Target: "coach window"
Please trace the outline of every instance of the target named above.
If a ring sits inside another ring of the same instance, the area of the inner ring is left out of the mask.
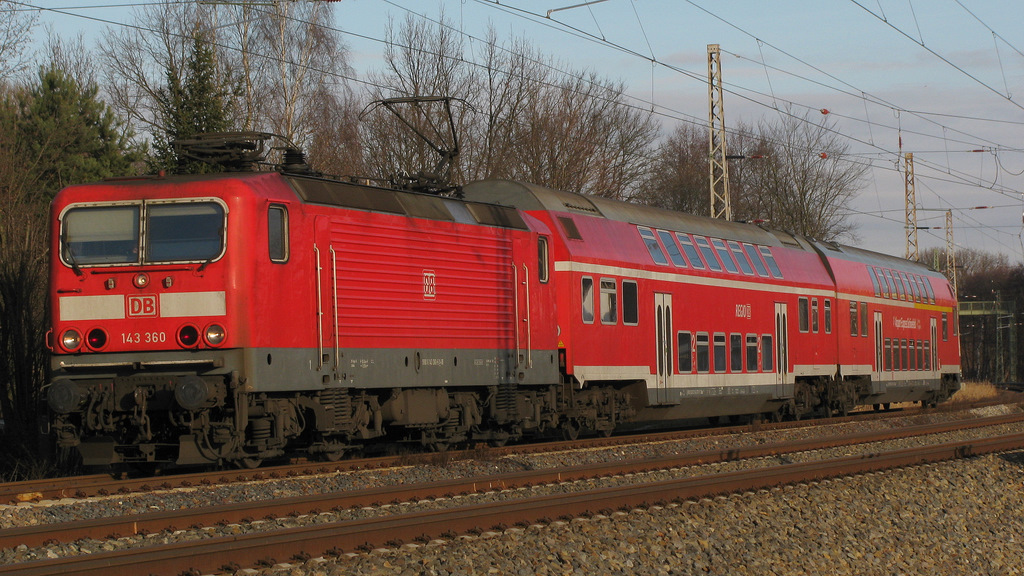
[[[850,301],[850,330],[851,336],[858,336],[858,307],[857,302]]]
[[[692,334],[688,332],[678,332],[677,337],[678,369],[679,373],[691,373],[693,370],[692,351]]]
[[[730,347],[729,351],[730,357],[730,371],[736,373],[741,373],[743,370],[743,354],[744,350],[742,334],[730,334]]]
[[[909,348],[907,339],[901,339],[900,344],[900,365],[902,370],[908,370],[909,364],[908,352]]]
[[[916,353],[916,344],[914,339],[910,339],[908,345],[909,365],[909,370],[917,370],[916,361],[917,356]]]
[[[868,336],[868,309],[867,302],[860,302],[860,324],[861,330],[860,334],[863,338]]]
[[[892,343],[891,339],[887,338],[884,341],[884,371],[892,371]]]
[[[750,263],[744,253],[742,248],[738,242],[730,241],[728,244],[740,268],[745,275],[753,275],[754,273]]]
[[[639,232],[654,262],[659,265],[668,265],[668,261],[663,253],[653,232],[650,228],[642,227],[638,227]]]
[[[931,304],[935,304],[936,301],[934,292],[931,285],[929,280],[925,279],[925,286],[929,301]]]
[[[887,293],[887,297],[893,299],[897,299],[898,297],[896,290],[895,283],[892,278],[890,271],[887,269],[883,269],[882,273],[888,287]]]
[[[756,334],[746,334],[746,368],[748,372],[758,372],[758,338]]]
[[[948,313],[943,311],[942,316],[942,337],[943,341],[948,341]]]
[[[769,248],[765,246],[760,246],[759,250],[765,261],[773,277],[780,279],[784,278],[778,265]]]
[[[901,279],[898,272],[894,271],[892,274],[896,288],[896,291],[900,300],[907,300],[905,288]]]
[[[926,340],[923,343],[924,370],[931,371],[931,362],[932,358],[931,353],[931,345],[930,341]]]
[[[924,361],[924,345],[921,340],[917,340],[917,370],[925,370]]]
[[[699,332],[696,336],[696,345],[697,371],[700,373],[707,373],[710,371],[709,336],[707,332]]]
[[[601,318],[602,324],[616,324],[618,315],[617,304],[617,285],[615,279],[601,279],[600,283],[601,301]]]
[[[721,272],[722,268],[709,243],[707,238],[700,236],[695,236],[694,239],[705,261],[710,269],[714,271]]]
[[[726,347],[726,335],[723,333],[716,333],[714,336],[714,371],[717,373],[726,372],[726,367],[727,352]]]
[[[722,263],[728,272],[736,275],[739,271],[724,241],[720,239],[712,239],[712,243],[720,258]]]
[[[752,263],[759,276],[764,277],[768,277],[769,275],[767,270],[757,250],[753,245],[744,243],[743,246],[744,250]]]
[[[813,298],[811,301],[811,330],[814,334],[819,332],[819,304],[817,298]]]
[[[762,364],[762,371],[766,372],[770,372],[774,371],[774,356],[773,339],[772,335],[764,334],[761,338]]]
[[[873,286],[874,292],[875,297],[881,297],[881,291],[879,282],[873,267],[869,266],[867,268],[869,276]]]
[[[798,302],[799,330],[801,332],[809,332],[809,317],[808,298],[804,297],[799,297]]]
[[[830,299],[825,299],[823,303],[824,305],[824,326],[826,334],[832,334],[832,307]]]
[[[663,230],[657,230],[657,233],[668,254],[670,259],[675,266],[684,268],[687,267],[687,263],[675,242],[671,233]]]
[[[881,296],[885,298],[889,298],[890,296],[889,286],[885,277],[882,270],[878,268],[873,268],[881,289]]]
[[[589,324],[594,322],[594,302],[593,287],[594,289],[593,279],[589,277],[583,277],[581,286],[582,304],[582,318],[583,322]]]
[[[684,251],[687,258],[694,269],[705,269],[705,266],[693,243],[692,239],[689,235],[682,233],[676,233],[676,237]]]
[[[287,262],[289,254],[288,251],[288,219],[286,207],[277,205],[271,205],[268,210],[268,232],[269,256],[271,261],[280,263]]]
[[[549,249],[547,237],[541,236],[538,239],[538,271],[539,281],[546,284],[549,280]]]
[[[638,284],[634,281],[623,280],[622,285],[622,308],[623,324],[633,326],[638,325]]]

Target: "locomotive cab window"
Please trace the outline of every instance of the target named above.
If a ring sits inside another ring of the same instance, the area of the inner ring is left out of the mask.
[[[268,241],[269,255],[271,262],[282,263],[287,262],[289,257],[288,226],[288,216],[286,206],[273,205],[268,208]]]
[[[541,236],[538,239],[538,269],[539,281],[546,284],[549,280],[549,250],[547,237]]]
[[[147,264],[181,262],[211,262],[223,256],[226,233],[226,208],[220,200],[208,199],[202,200],[190,199],[72,207],[61,216],[61,257],[70,266],[94,266],[128,264]]]

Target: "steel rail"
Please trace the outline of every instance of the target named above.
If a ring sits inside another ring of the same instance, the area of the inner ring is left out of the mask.
[[[552,516],[561,517],[587,515],[604,510],[630,509],[662,502],[685,500],[937,462],[1017,449],[1024,447],[1024,432],[993,438],[951,443],[814,462],[629,486],[597,489],[578,493],[549,495],[504,502],[470,505],[448,510],[417,512],[381,518],[355,520],[255,534],[224,537],[115,552],[0,566],[0,574],[31,576],[60,573],[69,576],[117,576],[143,572],[153,574],[209,573],[226,569],[234,570],[243,565],[272,565],[280,561],[300,560],[387,544],[493,528],[499,530],[508,525],[526,522],[549,521]]]
[[[448,494],[467,493],[570,481],[770,456],[920,436],[970,428],[988,427],[1024,421],[1024,415],[1017,414],[984,418],[970,421],[920,425],[897,430],[870,432],[833,438],[813,439],[740,448],[704,451],[678,455],[586,465],[560,469],[526,471],[421,484],[390,486],[368,489],[309,495],[265,501],[226,504],[199,510],[186,509],[117,517],[30,526],[0,530],[0,550],[22,545],[33,547],[56,541],[67,542],[86,538],[101,539],[176,530],[179,526],[209,526],[250,521],[258,514],[260,518],[293,517],[322,511],[371,506],[379,503],[433,499]]]

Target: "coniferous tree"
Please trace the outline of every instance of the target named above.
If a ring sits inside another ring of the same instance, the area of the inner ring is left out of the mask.
[[[231,78],[222,78],[217,71],[214,49],[200,32],[195,32],[192,38],[192,48],[184,67],[180,72],[169,67],[166,72],[167,85],[158,91],[157,98],[160,129],[155,135],[152,150],[147,163],[151,171],[163,170],[184,173],[210,173],[218,168],[180,156],[174,145],[175,141],[188,139],[202,133],[221,132],[229,130],[234,125],[231,102],[233,93]]]

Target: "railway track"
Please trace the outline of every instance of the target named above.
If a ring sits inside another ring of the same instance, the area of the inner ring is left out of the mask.
[[[1020,448],[1024,443],[1024,433],[1009,436],[812,462],[614,488],[599,488],[556,497],[530,496],[499,504],[472,504],[445,511],[412,512],[380,518],[331,522],[324,528],[299,528],[228,538],[222,538],[66,559],[0,566],[0,574],[39,574],[57,572],[72,574],[136,574],[144,564],[144,571],[156,574],[181,574],[183,557],[188,557],[188,567],[203,573],[257,563],[264,564],[318,556],[385,544],[540,521],[554,517],[581,515],[670,501],[766,487]],[[808,440],[747,448],[552,470],[532,471],[422,485],[381,488],[371,490],[223,506],[212,509],[145,515],[136,517],[0,531],[0,547],[25,544],[58,534],[67,539],[163,531],[174,525],[211,525],[238,522],[254,516],[294,516],[327,510],[366,506],[381,502],[432,499],[451,493],[497,490],[733,460],[776,455],[943,432],[970,427],[994,426],[1024,421],[1020,414],[961,422],[924,425],[881,433],[873,432],[838,438]]]
[[[103,474],[44,479],[0,484],[0,503],[14,504],[68,498],[81,498],[152,491],[273,479],[292,478],[321,474],[399,466],[435,463],[439,460],[454,460],[479,457],[483,451],[489,457],[497,458],[511,454],[555,452],[563,450],[597,448],[649,442],[669,441],[717,435],[738,434],[753,430],[782,430],[817,425],[907,417],[924,411],[918,408],[878,412],[862,412],[847,416],[815,420],[813,425],[803,421],[749,424],[659,432],[637,433],[606,438],[582,438],[577,440],[455,450],[443,454],[429,453],[352,459],[335,462],[302,462],[266,467],[256,470],[229,470],[169,473],[156,476],[137,477]],[[971,406],[957,406],[957,410],[982,407],[999,403],[979,403]]]

